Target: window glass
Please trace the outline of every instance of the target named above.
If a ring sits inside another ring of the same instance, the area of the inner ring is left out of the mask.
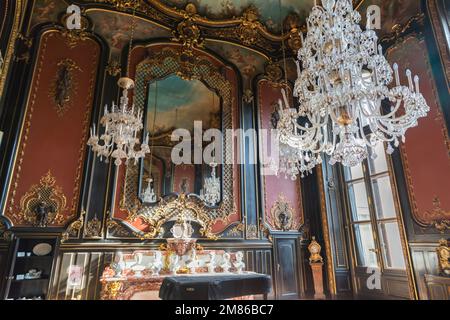
[[[368,203],[367,194],[364,181],[360,182],[349,184],[348,189],[352,211],[353,221],[366,221],[370,220],[370,213]]]
[[[368,159],[370,174],[372,175],[388,171],[387,161],[386,156],[384,144],[380,142],[380,143],[377,144],[375,148],[368,148],[370,153]],[[375,152],[377,156],[375,159],[372,159],[372,153]]]
[[[357,260],[358,266],[363,267],[378,267],[377,259],[375,251],[375,245],[372,230],[372,225],[369,223],[363,223],[354,225],[355,243],[357,247]]]
[[[362,165],[361,164],[353,167],[344,167],[345,173],[345,177],[346,181],[350,181],[359,179],[363,178],[364,174],[363,173]]]
[[[377,217],[378,219],[395,218],[396,216],[396,208],[395,208],[393,191],[391,185],[390,177],[387,174],[386,176],[374,179],[372,179],[372,186]]]
[[[381,222],[379,226],[382,250],[384,263],[386,268],[397,269],[406,269],[399,231],[399,227],[397,222]]]

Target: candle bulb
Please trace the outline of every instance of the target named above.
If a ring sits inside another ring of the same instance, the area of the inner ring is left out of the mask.
[[[398,70],[398,64],[396,63],[394,63],[393,67],[395,76],[396,86],[399,86],[400,84],[400,80]]]
[[[412,76],[411,78],[412,73],[411,75],[411,70],[408,69],[407,68],[406,73],[408,80],[409,88],[412,92],[414,90],[413,85]]]
[[[419,77],[416,75],[414,78],[415,86],[416,89],[416,93],[420,93],[419,82]]]

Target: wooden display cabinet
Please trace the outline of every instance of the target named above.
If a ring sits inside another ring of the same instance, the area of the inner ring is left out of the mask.
[[[37,237],[16,236],[10,251],[10,259],[11,263],[9,267],[9,271],[6,276],[6,284],[4,294],[4,299],[10,300],[25,299],[38,299],[45,300],[48,296],[51,278],[54,265],[54,259],[58,244],[58,238],[49,236]],[[51,251],[44,255],[38,255],[35,249],[36,245],[45,243],[51,246]],[[32,269],[42,272],[39,277],[34,278],[29,274]]]

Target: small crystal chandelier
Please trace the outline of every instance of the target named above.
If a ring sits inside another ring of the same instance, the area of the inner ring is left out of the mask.
[[[200,190],[200,197],[204,202],[210,206],[215,206],[219,203],[221,194],[221,181],[219,177],[216,177],[216,170],[217,164],[214,162],[210,163],[211,171],[211,177],[204,178],[204,188]]]
[[[142,199],[144,203],[156,203],[157,201],[157,197],[154,191],[153,184],[153,179],[151,178],[148,179],[148,184],[144,191],[141,195]]]
[[[391,154],[401,141],[405,142],[405,133],[408,128],[417,126],[418,119],[427,115],[429,108],[419,89],[419,76],[412,78],[411,71],[406,71],[408,86],[401,86],[397,63],[393,65],[393,71],[384,56],[381,47],[376,44],[378,39],[374,30],[362,31],[359,25],[361,18],[359,13],[353,9],[352,0],[322,0],[323,7],[315,5],[307,21],[308,30],[306,40],[300,32],[303,45],[298,54],[298,58],[302,63],[302,70],[297,62],[298,76],[294,89],[294,95],[299,101],[299,109],[291,108],[284,92],[279,111],[280,119],[277,126],[280,142],[296,150],[291,152],[303,163],[298,165],[299,172],[307,172],[322,161],[320,154],[324,153],[330,156],[330,164],[340,163],[349,167],[357,165],[369,156],[376,157],[374,149],[368,151],[381,141],[388,144],[387,153]],[[395,87],[388,87],[395,76]],[[364,132],[365,127],[369,128],[370,133]]]
[[[98,136],[94,125],[91,131],[90,137],[87,143],[102,161],[104,156],[107,163],[110,156],[115,159],[114,163],[118,166],[122,164],[123,158],[128,165],[130,159],[134,159],[135,164],[150,151],[148,144],[149,138],[148,133],[144,141],[138,149],[140,142],[138,135],[143,128],[143,114],[140,110],[135,111],[134,103],[131,108],[129,107],[128,90],[134,89],[134,81],[128,77],[121,77],[118,82],[119,87],[123,89],[119,106],[113,103],[110,111],[106,105],[104,110],[104,114],[100,121],[101,124],[105,129],[104,133]],[[134,28],[135,10],[133,10],[133,18],[129,48],[128,61],[128,73],[130,68],[130,58],[134,32]],[[99,143],[101,139],[104,143]]]

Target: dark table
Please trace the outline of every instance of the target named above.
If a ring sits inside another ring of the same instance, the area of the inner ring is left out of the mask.
[[[164,300],[221,300],[251,295],[263,295],[265,300],[267,300],[267,295],[271,290],[272,284],[271,277],[268,275],[253,273],[245,273],[241,274],[224,274],[196,276],[177,276],[167,277],[164,279],[159,292],[159,297]]]

